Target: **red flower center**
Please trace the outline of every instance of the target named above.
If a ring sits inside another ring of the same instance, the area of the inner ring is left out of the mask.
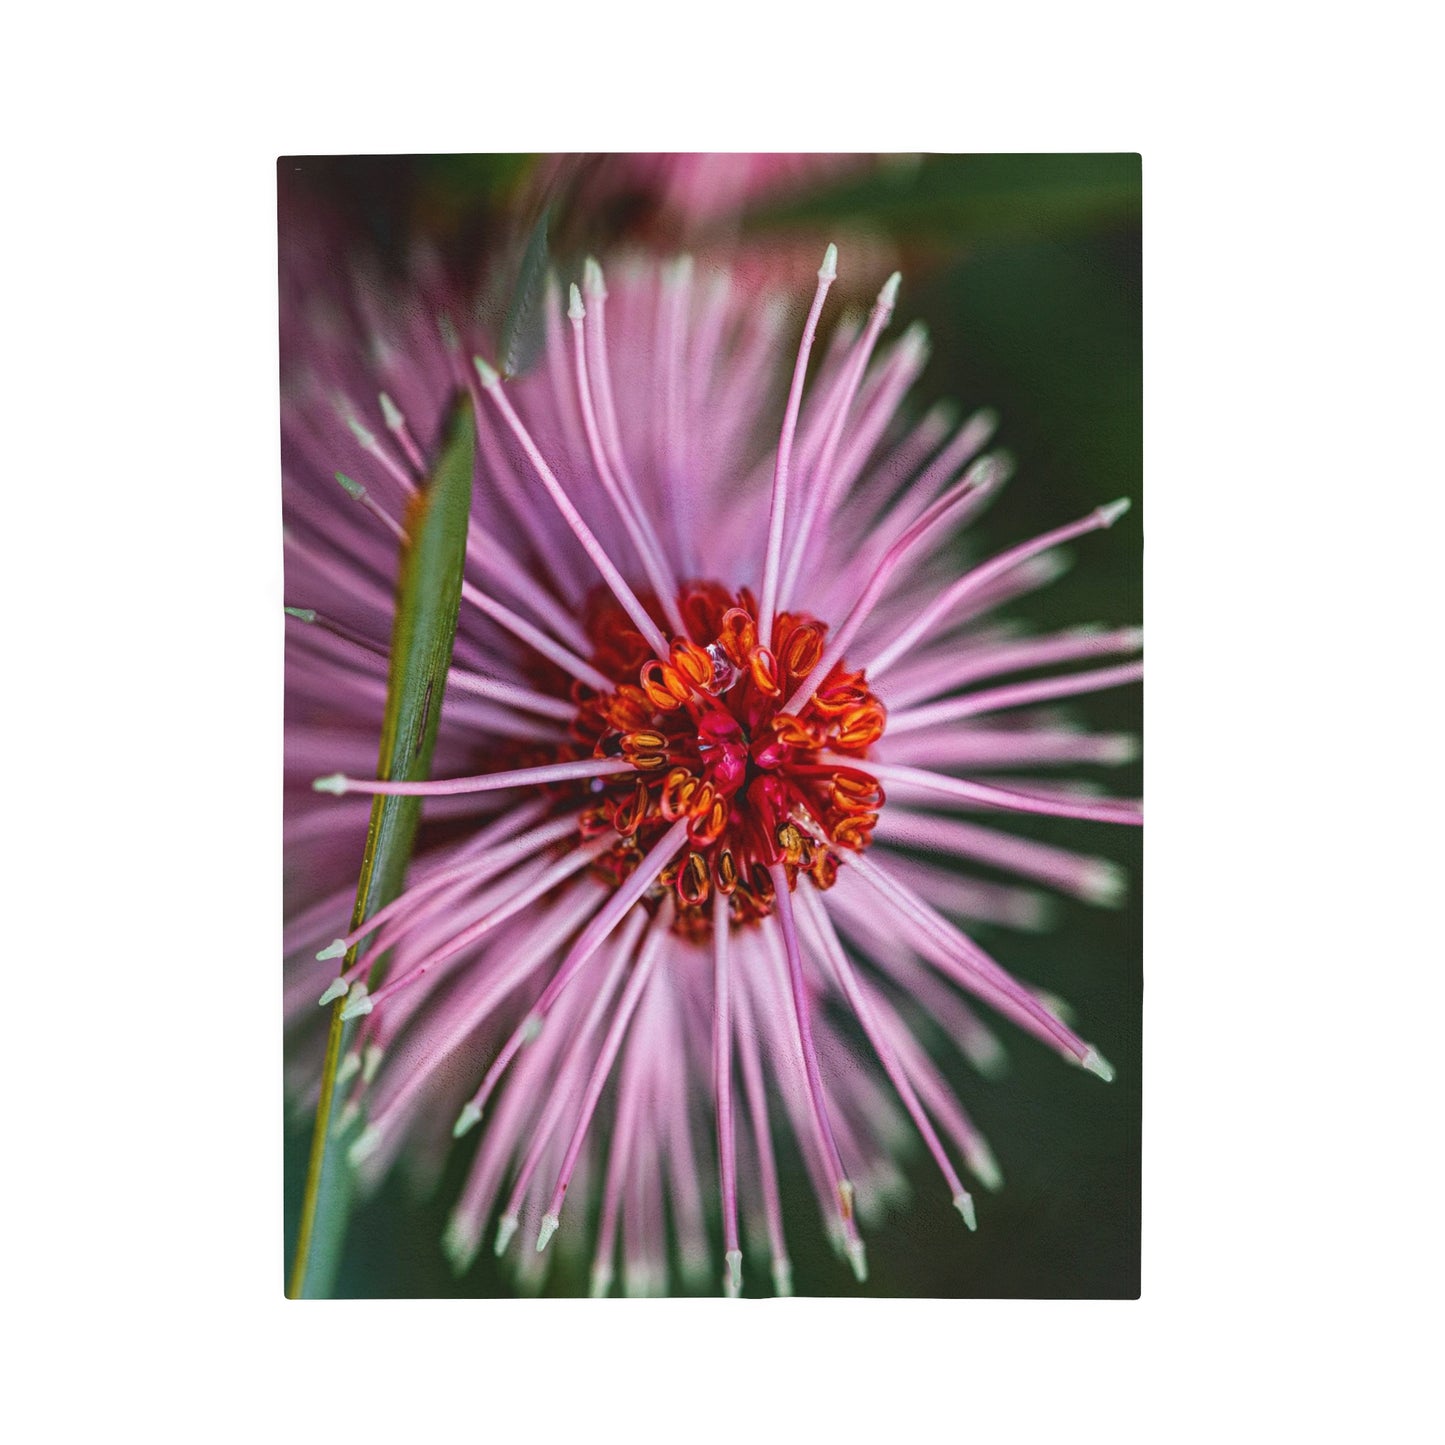
[[[837,877],[836,849],[866,849],[885,794],[868,770],[838,760],[863,759],[885,730],[886,712],[861,673],[836,664],[796,715],[781,711],[785,701],[822,658],[827,626],[804,613],[780,613],[768,646],[758,639],[755,600],[746,589],[736,596],[718,583],[685,584],[678,601],[689,637],[672,639],[670,660],[658,659],[626,614],[610,597],[598,598],[587,620],[595,667],[618,684],[604,696],[579,688],[575,735],[597,757],[626,757],[638,771],[592,783],[596,801],[582,814],[585,837],[615,830],[621,839],[600,861],[607,877],[620,882],[669,826],[686,818],[688,849],[661,874],[660,887],[675,890],[681,931],[702,935],[711,928],[711,910],[705,907],[714,889],[729,897],[733,921],[748,922],[770,913],[775,897],[769,867],[783,862],[790,889],[804,873],[825,890]]]

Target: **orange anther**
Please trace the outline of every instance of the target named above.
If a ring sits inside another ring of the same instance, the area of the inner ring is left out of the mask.
[[[673,668],[693,687],[701,689],[711,683],[713,678],[713,661],[704,649],[686,639],[679,639],[672,642],[671,655]]]
[[[818,624],[804,623],[795,627],[782,648],[782,662],[788,673],[793,679],[801,679],[807,676],[821,659],[823,651],[823,630]]]
[[[689,836],[694,842],[705,846],[717,841],[721,836],[727,825],[730,809],[726,799],[716,798],[705,815],[693,814],[688,831]]]
[[[648,802],[648,790],[646,784],[639,781],[632,794],[618,802],[613,813],[613,825],[617,832],[625,837],[633,834],[642,822],[646,814]]]
[[[782,687],[775,657],[767,647],[757,646],[749,654],[748,665],[753,681],[758,690],[766,696],[775,697],[781,695]]]
[[[829,851],[820,849],[814,856],[810,872],[813,882],[819,889],[826,890],[835,885],[838,876],[839,864],[836,856]]]
[[[738,875],[735,861],[731,849],[723,848],[716,857],[714,871],[716,884],[720,892],[725,896],[733,894],[738,884]]]
[[[804,851],[804,836],[794,823],[786,822],[777,827],[776,840],[786,860],[796,864],[802,862]]]
[[[678,872],[676,883],[678,896],[685,905],[695,906],[705,901],[709,893],[709,877],[706,861],[700,853],[690,851]]]
[[[816,692],[812,705],[817,710],[827,716],[836,716],[852,707],[872,700],[872,695],[861,672],[850,672],[834,669]]]
[[[751,866],[749,874],[749,885],[750,889],[764,909],[770,909],[777,895],[768,869],[762,862],[756,862]]]
[[[860,749],[868,747],[882,736],[887,721],[883,707],[874,700],[849,710],[841,716],[834,739],[837,746],[852,749]]]
[[[697,779],[686,768],[674,767],[663,781],[660,803],[663,816],[669,821],[675,821],[686,814],[691,795],[697,784]]]
[[[816,731],[791,714],[780,713],[769,722],[768,727],[778,741],[792,747],[801,748],[817,748],[821,743],[821,739]]]
[[[862,798],[840,791],[835,784],[830,790],[829,800],[835,810],[845,815],[854,815],[872,811],[877,805],[872,797]]]
[[[742,669],[748,665],[749,656],[758,641],[756,624],[752,615],[740,608],[729,608],[722,618],[718,641],[735,665]]]
[[[579,834],[584,840],[594,838],[612,829],[612,824],[606,809],[599,807],[582,810],[578,817],[578,826]]]
[[[833,833],[833,840],[837,845],[860,851],[868,845],[872,831],[877,821],[877,814],[872,812],[847,816],[837,824]]]
[[[832,783],[834,791],[854,802],[865,801],[880,793],[879,785],[875,779],[868,775],[860,772],[840,772],[833,774]]]
[[[603,703],[604,713],[612,727],[623,733],[646,727],[651,723],[654,710],[645,692],[641,688],[631,684],[622,684],[613,695]]]
[[[640,674],[641,687],[654,711],[669,712],[678,709],[690,694],[688,685],[675,668],[659,659],[653,658],[643,665]]]

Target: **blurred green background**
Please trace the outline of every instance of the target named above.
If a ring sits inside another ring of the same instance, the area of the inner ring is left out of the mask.
[[[1142,621],[1141,554],[1140,158],[1136,155],[923,155],[859,169],[750,214],[744,235],[770,247],[794,238],[820,249],[837,234],[875,238],[905,272],[898,320],[925,319],[934,351],[914,403],[954,397],[964,408],[990,404],[1003,416],[998,441],[1018,458],[1015,478],[970,533],[970,546],[988,553],[1124,495],[1136,506],[1116,527],[1074,544],[1075,564],[1062,578],[1010,609],[1039,631],[1089,622],[1124,624]],[[965,1232],[921,1147],[906,1164],[914,1198],[867,1238],[871,1277],[861,1288],[827,1246],[801,1169],[783,1180],[798,1294],[1132,1298],[1139,1294],[1141,1044],[1140,832],[1065,820],[1031,819],[1018,832],[1117,860],[1129,869],[1133,885],[1122,909],[1105,910],[1060,898],[1055,928],[1039,935],[976,925],[977,939],[1018,977],[1061,996],[1118,1073],[1109,1087],[1001,1024],[1012,1064],[1004,1078],[987,1082],[960,1066],[950,1070],[966,1107],[991,1141],[1006,1179],[1000,1194],[977,1193],[979,1232]],[[464,277],[482,249],[517,256],[535,216],[535,158],[516,156],[289,158],[278,164],[284,213],[290,200],[323,204],[359,240],[401,268],[409,240],[426,234]],[[515,1289],[486,1249],[465,1279],[454,1278],[438,1243],[475,1142],[466,1141],[437,1192],[420,1198],[400,1173],[354,1210],[336,1292],[343,1297],[511,1295]],[[635,204],[565,211],[550,218],[559,255],[630,240],[667,245],[666,227]],[[1142,694],[1136,686],[1080,699],[1074,712],[1099,730],[1140,731]],[[309,1129],[287,1118],[285,1179],[288,1258],[300,1199]],[[1137,796],[1142,778],[1139,765],[1091,770],[1108,791]],[[554,1268],[547,1292],[586,1293],[586,1280]]]

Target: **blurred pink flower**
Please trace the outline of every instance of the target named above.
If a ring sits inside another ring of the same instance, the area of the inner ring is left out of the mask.
[[[778,299],[752,296],[725,270],[630,261],[548,296],[544,360],[532,375],[503,381],[483,357],[489,340],[424,303],[390,304],[382,287],[358,286],[339,299],[298,272],[283,291],[283,422],[288,590],[287,1011],[294,1027],[342,992],[359,1027],[343,1069],[351,1110],[367,1121],[351,1155],[365,1178],[378,1179],[401,1152],[432,1162],[480,1121],[480,1140],[445,1243],[462,1268],[487,1239],[535,1281],[556,1249],[589,1253],[594,1291],[645,1292],[741,1280],[744,1255],[768,1261],[776,1290],[791,1289],[776,1151],[794,1149],[808,1172],[823,1228],[862,1279],[865,1228],[877,1223],[901,1181],[894,1160],[903,1130],[917,1130],[969,1229],[976,1209],[963,1175],[997,1188],[996,1160],[904,1014],[920,1008],[985,1072],[1001,1049],[965,996],[1107,1080],[1112,1070],[1046,999],[1005,972],[959,925],[968,918],[1039,927],[1042,894],[967,876],[970,860],[1096,902],[1116,901],[1124,882],[1113,864],[1014,836],[993,824],[1008,813],[1139,823],[1139,806],[1065,784],[979,777],[1132,757],[1134,739],[1063,727],[1038,705],[1138,679],[1138,630],[1091,628],[1025,638],[988,614],[1054,576],[1059,546],[1116,520],[1116,502],[959,572],[957,536],[1009,477],[988,412],[958,423],[945,407],[908,420],[902,406],[927,354],[919,326],[884,344],[899,285],[891,276],[866,319],[841,323],[809,360],[837,262],[830,246],[803,328]],[[470,389],[480,438],[466,583],[431,784],[373,782],[399,539],[451,395]],[[373,793],[423,794],[426,817],[405,894],[343,939]],[[314,1089],[315,1058],[293,1050],[293,1086]],[[388,950],[391,967],[375,994],[361,981]],[[359,943],[357,964],[337,978],[335,960]]]
[[[819,187],[872,167],[880,158],[864,154],[828,153],[607,153],[545,156],[540,169],[545,180],[571,184],[578,206],[633,209],[683,228],[694,228],[733,219],[749,207],[786,197],[790,192]]]
[[[562,246],[580,239],[593,246],[600,235],[634,246],[645,245],[666,256],[685,249],[704,263],[728,268],[740,290],[759,289],[791,293],[810,284],[818,262],[814,231],[784,224],[749,229],[745,245],[738,245],[747,217],[887,170],[900,175],[915,167],[919,156],[858,153],[618,153],[547,154],[538,159],[523,208],[535,210],[550,202],[555,236]],[[858,218],[835,222],[835,236],[852,263],[837,285],[852,302],[865,299],[867,278],[893,270],[900,259],[893,241]]]

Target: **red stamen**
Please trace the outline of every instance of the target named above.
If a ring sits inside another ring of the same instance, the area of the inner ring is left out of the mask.
[[[888,716],[861,672],[835,665],[797,716],[779,710],[785,688],[812,674],[824,654],[827,627],[809,616],[781,612],[774,621],[770,646],[761,640],[754,598],[708,582],[686,584],[676,602],[692,637],[672,639],[667,661],[657,655],[616,602],[604,596],[589,609],[588,632],[595,646],[589,663],[615,683],[611,692],[584,696],[573,724],[574,737],[596,758],[623,758],[633,769],[588,785],[603,795],[583,810],[599,829],[614,827],[620,840],[596,865],[605,877],[620,883],[667,828],[685,820],[689,849],[657,881],[675,896],[678,930],[703,938],[712,931],[714,891],[727,900],[733,922],[757,921],[774,911],[777,876],[785,876],[791,890],[802,876],[826,890],[838,876],[832,846],[859,851],[869,845],[884,793],[874,775],[851,761],[862,760],[884,732]],[[796,827],[794,816],[805,818],[823,841]]]

